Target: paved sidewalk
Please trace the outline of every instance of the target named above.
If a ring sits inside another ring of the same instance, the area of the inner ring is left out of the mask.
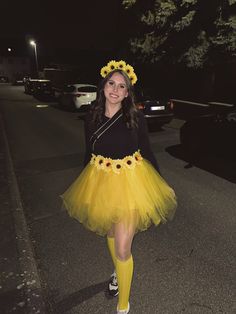
[[[10,154],[2,117],[0,116],[0,253],[0,313],[3,314],[13,313],[22,314],[44,313],[44,305],[42,301],[41,288],[33,253],[32,246],[29,236],[28,229],[25,219],[17,183]]]
[[[4,140],[1,125],[0,132],[0,253],[1,251],[0,260],[0,313],[4,314],[7,313],[24,313],[24,306],[25,304],[23,291],[20,286],[21,282],[21,275],[19,264],[17,246],[17,241],[15,232],[14,221],[12,213],[10,192],[9,188],[9,184],[7,176],[7,166]]]

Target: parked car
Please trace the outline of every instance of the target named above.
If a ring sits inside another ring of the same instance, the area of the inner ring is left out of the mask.
[[[36,80],[33,85],[33,94],[36,96],[53,96],[54,94],[54,92],[52,88],[52,84],[50,80],[40,79],[38,80]]]
[[[0,76],[0,83],[8,83],[9,81],[8,77],[6,76]]]
[[[157,91],[153,89],[149,88],[135,88],[135,103],[138,109],[142,110],[143,113],[149,124],[153,124],[160,127],[168,123],[172,120],[174,116],[173,107],[173,102],[167,97],[158,95],[158,89]]]
[[[23,80],[24,85],[26,81],[30,79],[30,76],[25,76],[24,75]]]
[[[95,100],[96,100],[97,92],[97,88],[95,85],[85,84],[68,84],[70,85],[66,85],[62,90],[55,89],[55,97],[58,98],[58,101],[60,105],[66,108],[72,109],[87,110],[89,105]]]
[[[38,79],[33,79],[29,78],[24,80],[24,85],[25,93],[37,96],[53,96],[54,91],[53,93],[52,85],[50,80]]]
[[[33,94],[35,89],[35,85],[38,80],[39,79],[35,79],[27,78],[26,80],[25,78],[24,85],[24,90],[26,94],[30,94],[31,95]]]
[[[20,85],[24,85],[24,83],[23,79],[21,79],[17,78],[19,79],[15,79],[12,81],[12,85],[15,86]]]
[[[198,154],[206,153],[213,154],[219,156],[224,156],[230,159],[236,160],[235,137],[236,139],[236,107],[229,110],[219,113],[213,113],[195,118],[190,120],[186,121],[180,129],[180,142],[184,149],[193,155]]]

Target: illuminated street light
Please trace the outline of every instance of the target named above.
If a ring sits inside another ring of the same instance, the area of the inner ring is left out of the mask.
[[[11,52],[13,50],[10,48],[8,48],[8,52]]]
[[[36,64],[37,78],[38,76],[38,65],[37,50],[37,46],[35,41],[33,40],[31,40],[30,43],[30,45],[34,46],[35,56]]]

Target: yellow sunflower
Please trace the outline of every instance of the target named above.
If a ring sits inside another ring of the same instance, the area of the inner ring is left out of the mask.
[[[105,158],[104,161],[104,171],[109,172],[112,170],[112,164],[113,160],[110,158]]]
[[[116,68],[117,70],[117,62],[114,60],[110,60],[112,61],[108,62],[107,66],[110,70],[111,71],[115,70]]]
[[[129,169],[133,169],[135,166],[135,158],[132,156],[128,156],[123,159],[123,164]]]
[[[94,164],[95,163],[96,155],[92,154],[92,156],[90,160],[90,164]]]
[[[105,158],[103,156],[99,155],[97,157],[96,155],[95,164],[96,168],[100,170],[100,169],[104,169],[104,162]]]
[[[137,81],[137,77],[135,73],[133,73],[129,75],[130,80],[132,85],[134,85]]]
[[[123,165],[122,160],[118,160],[120,159],[116,160],[113,160],[112,164],[112,168],[113,172],[116,172],[114,173],[119,174],[122,169]]]
[[[103,78],[105,78],[111,70],[110,69],[108,66],[104,66],[101,70],[100,73]]]
[[[140,151],[136,151],[138,152],[135,152],[133,156],[135,159],[136,163],[140,163],[143,158],[142,157],[140,153]]]
[[[124,70],[126,66],[126,62],[122,60],[121,60],[117,62],[117,68],[121,70]]]
[[[134,74],[134,70],[132,66],[128,64],[127,64],[124,69],[124,70],[128,75],[129,76],[132,74]]]

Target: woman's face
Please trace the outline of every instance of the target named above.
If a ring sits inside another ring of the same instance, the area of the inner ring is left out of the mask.
[[[124,98],[128,96],[128,92],[127,85],[123,76],[119,72],[115,72],[108,80],[105,85],[104,88],[104,93],[106,100],[106,104],[118,105],[120,106]]]

